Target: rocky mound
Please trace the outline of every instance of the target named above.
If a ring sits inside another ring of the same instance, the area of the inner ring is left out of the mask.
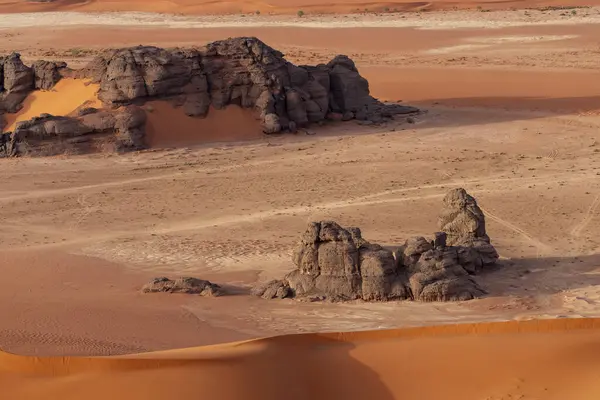
[[[370,243],[363,238],[358,228],[344,228],[332,221],[323,221],[310,223],[293,253],[293,261],[297,268],[280,280],[276,280],[255,288],[254,294],[268,299],[293,297],[314,300],[328,299],[333,301],[362,299],[368,301],[394,300],[443,301],[469,300],[485,294],[471,275],[480,271],[482,267],[494,264],[498,257],[485,232],[484,215],[472,198],[463,189],[450,191],[444,200],[445,207],[441,220],[450,215],[449,204],[456,205],[451,199],[465,195],[466,202],[461,212],[454,214],[455,218],[467,219],[462,213],[476,213],[478,223],[476,239],[451,245],[447,238],[468,237],[473,224],[454,224],[451,233],[436,232],[432,241],[421,237],[410,238],[394,253],[376,244]],[[480,242],[484,244],[471,245]]]
[[[217,109],[232,105],[254,110],[261,121],[265,133],[294,132],[300,127],[328,120],[367,120],[377,123],[390,119],[395,115],[419,111],[413,107],[383,104],[370,96],[368,83],[359,73],[353,61],[344,55],[337,56],[327,64],[312,66],[296,66],[285,60],[282,54],[255,38],[243,37],[214,42],[203,48],[170,50],[147,46],[106,51],[95,58],[88,66],[78,71],[68,70],[70,75],[91,81],[99,85],[98,97],[110,113],[123,106],[140,105],[149,100],[164,99],[183,109],[188,116],[202,118],[206,116],[211,106]],[[30,68],[22,63],[17,53],[2,60],[0,113],[15,113],[28,93],[35,89],[50,89],[67,69],[64,63],[37,62]],[[20,154],[19,142],[24,141],[54,141],[100,133],[95,129],[61,129],[68,125],[65,118],[76,119],[71,126],[81,127],[79,116],[62,117],[60,130],[41,128],[31,131],[31,125],[40,126],[40,121],[26,121],[22,123],[30,127],[23,129],[19,124],[11,136],[11,155]],[[143,123],[136,138],[129,138],[130,146],[117,146],[122,150],[139,149],[145,147]],[[103,126],[103,133],[112,133],[122,137],[127,129]]]
[[[160,292],[167,293],[174,293],[197,294],[203,296],[210,296],[214,297],[223,295],[224,293],[221,287],[209,281],[190,277],[184,277],[173,280],[163,277],[155,278],[150,282],[142,287],[142,293],[156,293]]]

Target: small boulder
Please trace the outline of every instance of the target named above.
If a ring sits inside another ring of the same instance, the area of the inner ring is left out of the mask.
[[[223,289],[218,285],[206,280],[203,280],[191,277],[183,277],[172,280],[165,277],[159,277],[153,279],[147,284],[142,287],[142,293],[157,293],[161,292],[166,293],[174,293],[197,294],[203,296],[217,297],[223,295],[224,293]]]

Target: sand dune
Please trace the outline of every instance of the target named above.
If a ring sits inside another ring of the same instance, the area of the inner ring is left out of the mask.
[[[47,113],[57,116],[64,116],[70,114],[78,108],[84,105],[90,107],[101,107],[101,102],[97,99],[96,94],[98,90],[98,85],[92,84],[84,80],[69,78],[64,78],[56,84],[52,90],[46,91],[34,91],[26,98],[20,111],[14,114],[5,114],[7,124],[5,131],[13,131],[17,122],[28,120],[43,113]]]
[[[73,357],[27,357],[0,353],[0,381],[5,398],[34,400],[39,399],[77,400],[81,399],[150,400],[181,398],[244,399],[375,399],[491,399],[566,399],[591,400],[600,397],[600,360],[598,356],[600,320],[592,319],[559,320],[458,325],[398,330],[344,333],[293,335],[204,347],[123,356],[79,358]]]

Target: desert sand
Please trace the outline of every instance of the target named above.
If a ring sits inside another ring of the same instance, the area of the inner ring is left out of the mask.
[[[279,14],[295,14],[299,11],[314,13],[340,13],[383,12],[448,10],[465,9],[481,9],[492,10],[518,8],[581,6],[592,6],[600,4],[595,0],[590,0],[583,2],[571,0],[567,1],[547,0],[509,0],[500,2],[492,0],[441,0],[430,2],[415,2],[404,0],[374,1],[366,2],[359,0],[347,0],[339,2],[327,2],[312,0],[302,0],[236,1],[217,2],[208,0],[143,1],[139,0],[98,0],[86,1],[62,0],[31,2],[23,0],[14,1],[10,0],[1,0],[0,5],[0,11],[4,13],[13,12],[68,11],[99,12],[137,11],[188,14],[221,14],[250,13]]]
[[[4,394],[13,398],[41,399],[56,398],[68,400],[80,399],[82,395],[91,400],[110,398],[131,399],[162,399],[176,397],[196,398],[200,395],[223,399],[324,399],[329,398],[362,399],[367,396],[378,399],[420,398],[471,399],[561,399],[575,395],[581,400],[596,399],[599,391],[597,345],[599,320],[556,320],[539,322],[469,325],[360,333],[345,333],[294,335],[205,347],[104,358],[43,357],[21,357],[0,353],[0,371],[11,371],[0,375]]]
[[[181,108],[177,108],[167,102],[155,101],[148,103],[144,108],[149,111],[147,130],[148,145],[157,148],[188,146],[205,142],[209,143],[237,141],[249,141],[259,139],[263,136],[261,125],[251,111],[245,110],[240,107],[230,106],[223,110],[211,109],[205,119],[187,117]]]
[[[204,121],[190,121],[167,103],[157,103],[150,114],[153,148],[139,153],[0,159],[2,186],[0,194],[0,264],[4,284],[0,296],[0,347],[7,352],[0,355],[0,384],[11,399],[74,398],[157,399],[205,394],[218,398],[372,398],[525,399],[598,399],[597,331],[600,306],[598,207],[600,203],[600,125],[599,8],[575,11],[434,12],[383,17],[382,27],[377,28],[377,16],[321,16],[298,21],[285,17],[242,17],[214,19],[222,25],[200,28],[204,17],[163,17],[162,25],[143,22],[156,16],[119,17],[74,15],[74,25],[62,26],[18,14],[3,20],[1,51],[18,50],[25,59],[58,59],[81,66],[102,48],[134,45],[187,46],[235,35],[254,35],[284,52],[295,64],[326,62],[340,52],[352,57],[377,98],[420,106],[426,111],[410,123],[402,118],[382,126],[365,126],[352,122],[310,128],[295,135],[265,136],[242,110],[228,109]],[[476,278],[490,294],[483,299],[452,303],[304,303],[291,300],[269,301],[249,296],[250,286],[291,271],[290,251],[309,220],[331,219],[361,227],[366,238],[394,248],[411,236],[432,233],[446,189],[463,186],[476,197],[486,216],[488,232],[502,259],[498,270]],[[218,298],[138,293],[141,286],[154,276],[195,276],[221,284],[236,295]],[[73,90],[69,102],[55,105],[53,92],[41,92],[26,100],[26,112],[70,113],[82,102],[94,100],[93,87],[66,80],[55,90]],[[61,4],[13,6],[51,10]],[[98,5],[74,3],[66,9]],[[297,369],[283,367],[297,359]]]

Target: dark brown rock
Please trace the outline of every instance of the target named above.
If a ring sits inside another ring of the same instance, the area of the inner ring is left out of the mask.
[[[369,123],[379,123],[396,115],[417,112],[414,108],[384,104],[370,96],[368,83],[359,73],[353,61],[346,56],[338,56],[326,65],[308,66],[295,66],[284,59],[283,54],[253,37],[238,37],[211,43],[202,48],[168,50],[150,46],[143,46],[105,51],[95,57],[84,69],[77,71],[67,70],[66,64],[38,60],[31,69],[23,64],[19,55],[15,53],[0,60],[0,114],[16,112],[27,95],[34,89],[50,90],[64,73],[77,78],[88,78],[99,85],[98,97],[113,114],[112,118],[105,115],[79,120],[87,111],[81,111],[74,116],[78,122],[54,119],[51,124],[60,124],[59,131],[40,128],[40,121],[35,121],[27,130],[47,133],[36,136],[37,140],[43,137],[51,141],[66,136],[78,137],[89,133],[85,127],[92,127],[92,132],[112,130],[115,136],[111,139],[119,151],[139,150],[145,146],[145,113],[137,107],[150,100],[162,99],[182,108],[187,116],[204,118],[212,107],[219,109],[232,105],[254,110],[257,118],[262,121],[264,133],[271,134],[287,130],[292,132],[311,123],[321,124],[326,118],[346,120],[356,118]],[[26,140],[30,134],[20,133],[12,138]]]
[[[220,286],[210,282],[210,281],[189,277],[183,277],[172,280],[165,277],[158,277],[160,278],[155,278],[150,282],[142,287],[142,293],[174,293],[197,294],[203,296],[208,296],[215,297],[223,295],[224,291]]]
[[[287,282],[277,280],[273,280],[261,285],[256,287],[252,289],[252,294],[256,296],[261,297],[265,299],[272,299],[277,298],[281,299],[291,297],[292,292]]]
[[[452,247],[437,248],[426,251],[421,255],[409,280],[412,293],[415,300],[424,301],[459,301],[470,300],[481,296],[485,293],[478,285],[468,273],[460,264],[457,249]]]
[[[407,287],[407,278],[404,273],[399,271],[392,252],[378,245],[370,243],[363,238],[360,229],[354,227],[345,229],[333,221],[310,222],[293,253],[292,259],[297,268],[278,283],[270,283],[271,290],[264,296],[265,290],[259,289],[257,295],[270,298],[278,287],[289,287],[291,291],[288,295],[298,298],[325,299],[332,301],[339,301],[361,299],[378,301],[410,298],[410,293]]]
[[[39,60],[32,65],[35,80],[34,89],[49,90],[54,87],[57,82],[62,78],[61,71],[67,68],[67,64],[63,62],[58,63],[54,62]]]
[[[146,115],[142,109],[136,106],[127,106],[115,112],[101,110],[89,109],[75,117],[54,116],[46,114],[18,123],[11,137],[9,148],[11,156],[19,155],[42,156],[98,151],[98,145],[112,143],[115,150],[122,151],[140,149],[145,147],[144,138]]]
[[[447,233],[447,244],[453,246],[460,246],[474,248],[480,255],[480,263],[485,266],[494,264],[498,258],[498,254],[495,249],[491,244],[490,239],[486,233],[485,218],[484,214],[473,197],[468,194],[463,188],[457,188],[449,191],[444,198],[443,203],[443,209],[438,221],[438,225],[441,231]]]

